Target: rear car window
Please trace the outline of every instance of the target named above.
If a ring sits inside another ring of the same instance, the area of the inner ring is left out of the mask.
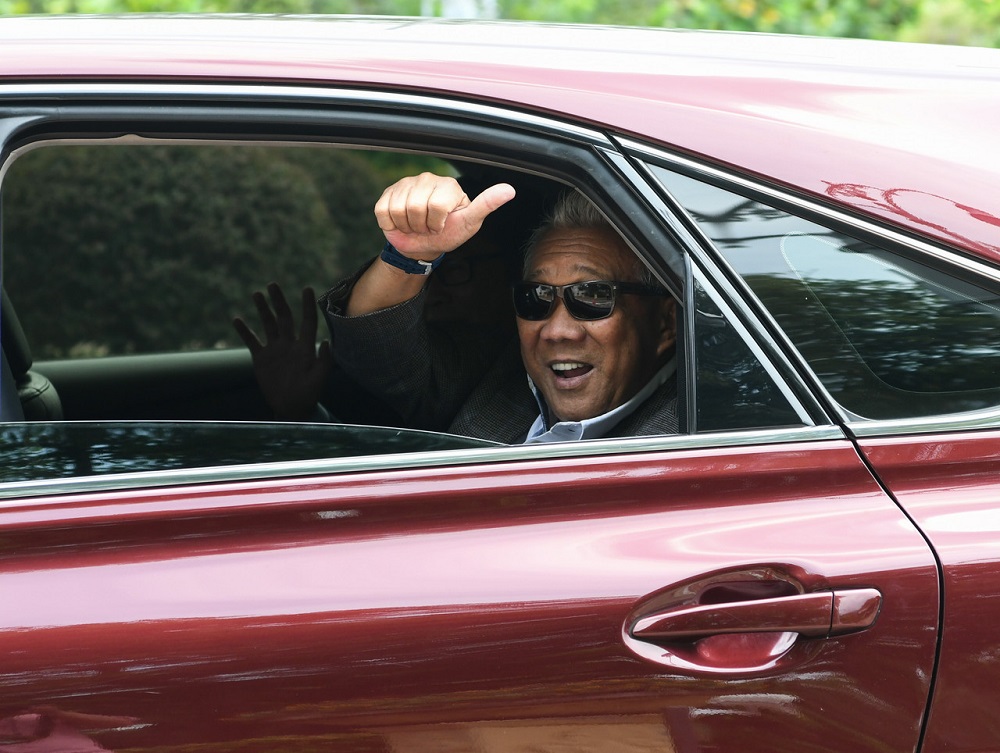
[[[831,229],[760,202],[656,166],[654,172],[760,300],[808,362],[824,386],[848,413],[859,419],[901,419],[984,409],[1000,404],[1000,299],[990,283],[973,281]]]

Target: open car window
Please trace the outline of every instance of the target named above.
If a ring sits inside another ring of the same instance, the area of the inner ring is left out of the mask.
[[[344,149],[212,144],[55,144],[26,150],[11,161],[3,183],[4,287],[13,300],[36,361],[112,356],[201,351],[242,346],[230,322],[235,314],[253,314],[250,293],[275,280],[295,298],[300,287],[311,285],[321,292],[368,261],[381,246],[382,238],[372,217],[372,207],[386,185],[405,175],[424,171],[455,171],[441,159]]]
[[[298,318],[298,292],[307,284],[320,293],[358,270],[380,250],[383,240],[371,211],[383,188],[401,177],[427,171],[458,176],[471,195],[504,178],[516,181],[521,210],[493,227],[494,245],[470,261],[444,264],[434,278],[443,293],[425,310],[458,341],[493,337],[482,352],[499,354],[514,335],[509,283],[519,275],[523,243],[567,183],[512,169],[415,152],[352,149],[328,145],[124,140],[105,142],[39,142],[18,152],[7,166],[1,188],[5,352],[16,374],[28,424],[6,427],[0,439],[19,461],[3,480],[79,476],[491,447],[496,443],[459,439],[443,425],[437,435],[409,422],[371,389],[335,368],[321,399],[328,412],[314,415],[315,424],[277,425],[255,381],[248,353],[233,328],[233,316],[241,316],[260,330],[249,294],[279,281]],[[681,433],[803,426],[811,421],[747,342],[746,331],[727,324],[729,313],[701,283],[689,281],[694,317],[679,318],[693,336],[681,336],[677,364]],[[463,285],[475,268],[487,268],[496,280],[489,295],[463,293]],[[318,339],[330,337],[321,318]]]

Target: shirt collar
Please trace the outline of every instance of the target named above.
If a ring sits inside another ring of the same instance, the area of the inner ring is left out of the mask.
[[[676,358],[670,358],[645,386],[630,399],[621,405],[601,415],[580,421],[559,421],[550,428],[546,426],[547,407],[544,398],[528,376],[528,384],[538,403],[539,414],[529,430],[524,443],[542,443],[559,442],[601,438],[613,429],[618,423],[631,414],[649,397],[674,374],[676,367]]]

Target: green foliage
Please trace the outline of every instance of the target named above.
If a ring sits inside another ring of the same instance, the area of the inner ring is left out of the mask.
[[[230,323],[234,313],[253,314],[248,294],[272,280],[281,282],[293,296],[306,283],[323,290],[371,256],[381,241],[371,210],[385,183],[361,154],[330,149],[260,148],[241,146],[50,146],[28,153],[13,164],[4,182],[4,282],[36,347],[36,357],[181,350],[237,343]]]
[[[500,0],[502,16],[509,18],[555,22],[560,21],[590,23],[806,34],[874,38],[892,38],[898,25],[916,18],[919,0],[668,0],[546,0]]]
[[[919,13],[900,28],[896,38],[902,41],[929,42],[933,43],[1000,47],[1000,0],[924,0],[920,5]]]
[[[0,15],[31,14],[65,14],[69,13],[114,14],[134,12],[194,13],[273,13],[328,14],[405,15],[420,15],[420,0],[0,0]]]
[[[788,33],[975,45],[1000,46],[1000,0],[497,0],[498,14],[500,18],[541,21]],[[54,13],[203,12],[396,15],[415,16],[424,12],[443,13],[448,0],[221,0],[0,0],[0,14]]]

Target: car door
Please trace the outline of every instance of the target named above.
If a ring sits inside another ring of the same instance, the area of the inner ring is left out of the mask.
[[[244,750],[455,751],[913,751],[919,742],[933,677],[940,601],[937,563],[923,536],[885,490],[785,353],[760,337],[724,276],[683,239],[675,216],[601,133],[426,99],[421,120],[382,94],[364,105],[365,138],[428,151],[469,155],[547,174],[586,192],[684,297],[685,433],[674,436],[604,440],[567,445],[430,449],[340,457],[332,452],[276,461],[265,443],[241,462],[199,461],[197,424],[179,426],[194,459],[184,466],[141,467],[112,461],[125,442],[68,441],[87,425],[67,422],[25,436],[23,425],[5,426],[0,438],[37,460],[38,476],[0,483],[0,636],[4,742],[98,745],[109,750]],[[204,138],[238,122],[241,135],[280,127],[301,137],[356,138],[357,97],[346,104],[323,92],[284,92],[282,102],[328,98],[347,114],[280,109],[202,113],[196,99],[229,95],[236,103],[266,96],[258,91],[217,92],[210,86],[189,101],[160,106],[155,124],[128,121],[132,132]],[[70,130],[74,117],[98,120],[97,104],[60,102],[60,134]],[[156,442],[148,424],[112,421],[112,428],[131,441]],[[236,435],[213,440],[222,456]]]
[[[995,650],[998,583],[998,503],[997,472],[1000,465],[997,448],[1000,435],[996,430],[941,430],[915,436],[862,438],[860,444],[866,457],[932,543],[942,566],[944,614],[940,660],[924,751],[981,751],[995,744],[1000,734],[995,716],[990,710],[996,701],[996,679],[1000,673]]]
[[[93,719],[77,728],[110,749],[323,747],[336,750],[804,750],[912,750],[918,738],[933,667],[938,595],[935,563],[922,537],[876,483],[849,443],[824,431],[802,430],[729,442],[712,436],[666,440],[653,452],[643,446],[593,447],[591,455],[548,458],[521,448],[493,451],[466,465],[439,459],[434,466],[254,480],[252,468],[223,483],[191,484],[178,471],[129,490],[113,479],[68,481],[54,495],[8,484],[0,518],[4,547],[0,584],[5,662],[0,678],[11,714],[46,709]]]

